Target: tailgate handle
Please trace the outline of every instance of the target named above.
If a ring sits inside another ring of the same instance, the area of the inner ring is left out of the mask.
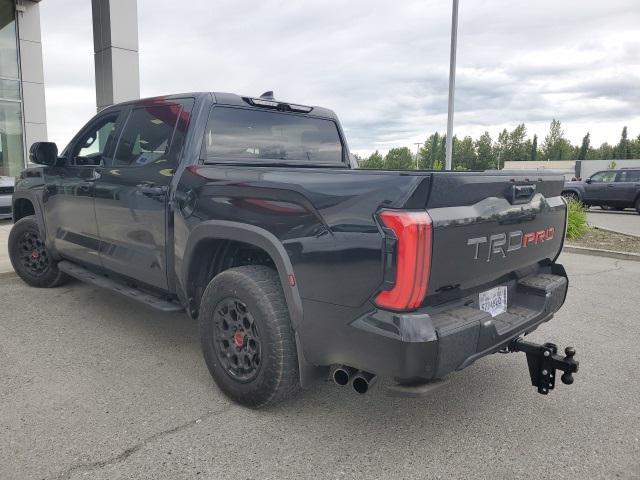
[[[515,204],[528,203],[531,198],[532,198],[536,191],[536,184],[529,184],[527,185],[513,185],[511,190],[511,194],[509,199],[510,203]]]

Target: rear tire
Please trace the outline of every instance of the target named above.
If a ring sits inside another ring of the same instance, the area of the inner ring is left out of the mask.
[[[243,266],[224,271],[213,278],[203,294],[199,316],[199,325],[202,348],[207,366],[218,387],[232,400],[247,407],[257,408],[276,403],[293,395],[299,388],[298,362],[295,341],[287,307],[279,277],[273,269],[263,266]]]
[[[34,216],[27,216],[15,223],[9,235],[8,248],[10,260],[15,271],[24,282],[33,287],[42,288],[50,288],[60,286],[70,278],[57,268],[57,263],[51,257],[45,246],[45,241],[41,236],[39,228]]]
[[[635,207],[636,211],[639,215],[640,213],[640,196],[637,200],[636,198]]]
[[[579,201],[580,199],[578,195],[576,193],[572,192],[566,192],[562,193],[562,195],[565,199],[570,200]]]

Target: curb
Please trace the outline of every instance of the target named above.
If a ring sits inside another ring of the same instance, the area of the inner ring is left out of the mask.
[[[4,271],[0,271],[0,279],[5,278],[17,277],[17,275],[15,271],[13,270],[8,270]]]
[[[607,250],[565,245],[562,252],[580,254],[604,257],[627,260],[636,261],[640,261],[640,254],[622,252]]]
[[[638,238],[640,238],[640,235],[638,235],[622,232],[620,231],[607,228],[593,225],[591,225],[591,227],[599,230],[605,231],[610,233],[614,233],[628,236]]]

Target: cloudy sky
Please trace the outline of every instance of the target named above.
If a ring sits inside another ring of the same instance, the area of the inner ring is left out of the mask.
[[[298,103],[320,105],[334,109],[341,118],[352,151],[363,153],[399,146],[411,146],[435,131],[445,132],[451,12],[451,2],[443,0],[191,0],[187,2],[138,0],[141,91],[143,96],[190,91],[214,90],[256,95],[274,89],[277,98]],[[622,127],[628,124],[630,136],[640,135],[640,0],[460,0],[457,82],[454,131],[459,136],[478,135],[487,130],[495,137],[498,131],[525,121],[529,133],[545,137],[551,118],[560,118],[568,137],[576,144],[588,130],[595,144],[618,141]],[[90,0],[47,0],[41,3],[47,110],[50,140],[64,145],[82,124],[95,113],[94,71]]]

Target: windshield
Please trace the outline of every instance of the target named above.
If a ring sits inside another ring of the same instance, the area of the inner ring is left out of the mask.
[[[336,123],[331,120],[277,112],[221,107],[212,108],[205,134],[203,149],[203,156],[207,159],[217,159],[272,160],[317,163],[343,163],[343,150]]]

